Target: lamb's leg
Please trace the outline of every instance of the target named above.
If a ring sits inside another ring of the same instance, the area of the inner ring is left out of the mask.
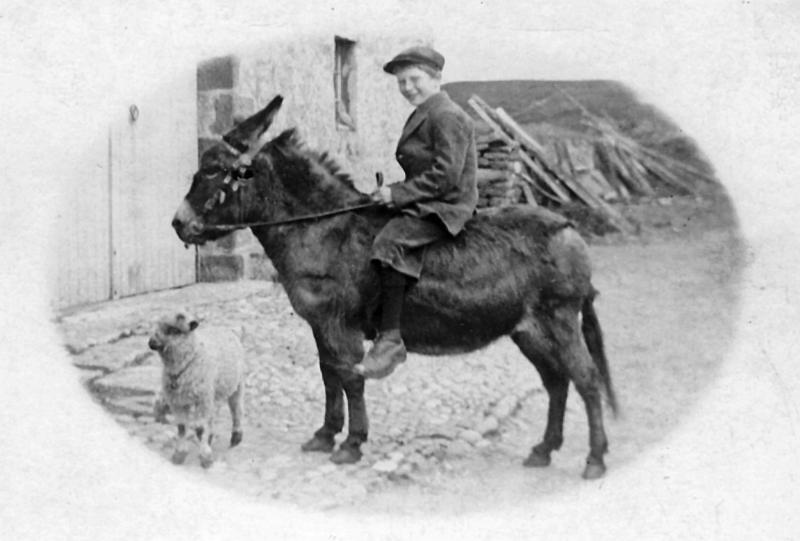
[[[178,432],[175,449],[171,458],[172,462],[177,465],[184,463],[189,451],[189,443],[187,435],[186,425],[182,423],[177,424]]]
[[[197,401],[189,410],[186,415],[186,424],[193,428],[198,442],[201,465],[205,468],[210,467],[213,463],[214,459],[211,444],[213,436],[213,427],[212,420],[215,413],[215,404],[214,400],[213,389],[209,389],[210,392],[198,397]]]
[[[161,393],[154,402],[153,409],[154,418],[155,422],[163,424],[167,424],[167,415],[169,412],[169,406]]]
[[[213,430],[211,418],[207,418],[199,421],[196,428],[199,446],[199,456],[202,467],[207,468],[211,467],[214,461],[213,451],[211,447],[212,431]]]
[[[244,382],[240,382],[233,394],[229,397],[228,402],[232,419],[232,433],[230,442],[230,446],[233,447],[239,444],[242,440],[243,436],[243,432],[241,424],[242,420],[243,408]]]
[[[319,354],[321,374],[325,390],[325,410],[323,426],[317,430],[311,439],[302,445],[302,450],[308,452],[312,451],[325,452],[331,452],[334,447],[334,436],[341,431],[344,424],[344,401],[342,383],[335,367],[336,359],[326,344],[322,333],[314,328],[314,335]]]

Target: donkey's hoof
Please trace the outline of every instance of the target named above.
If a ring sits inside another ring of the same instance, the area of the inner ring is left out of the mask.
[[[334,438],[329,438],[315,436],[300,446],[303,452],[324,452],[328,453],[333,451],[334,445]]]
[[[523,463],[524,467],[545,467],[550,465],[551,461],[550,455],[538,452],[534,449]]]
[[[336,464],[350,464],[357,463],[362,457],[362,453],[358,447],[340,446],[340,448],[331,455],[330,460]]]
[[[236,430],[238,431],[233,431],[231,436],[230,443],[230,447],[234,447],[238,445],[242,441],[243,437],[243,432],[240,430]]]
[[[605,464],[599,463],[587,463],[584,471],[582,475],[583,479],[591,480],[601,478],[605,474],[606,468]]]
[[[209,455],[202,455],[201,454],[200,459],[201,466],[205,469],[211,468],[214,464],[214,460],[213,456]]]
[[[176,465],[180,465],[184,463],[188,455],[188,451],[175,451],[171,458],[172,463]]]

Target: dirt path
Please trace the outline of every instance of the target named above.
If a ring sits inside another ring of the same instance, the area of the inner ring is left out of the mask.
[[[188,305],[206,322],[223,322],[244,329],[249,367],[245,441],[232,451],[223,446],[229,420],[224,411],[217,442],[220,458],[212,469],[204,472],[192,458],[183,468],[216,484],[259,500],[339,512],[353,510],[428,515],[437,511],[466,512],[503,507],[525,497],[543,496],[584,482],[579,478],[587,450],[587,429],[583,405],[572,390],[565,423],[565,442],[548,469],[525,469],[520,464],[543,431],[547,404],[537,374],[508,339],[477,353],[449,358],[413,357],[387,380],[369,383],[366,391],[372,431],[360,464],[336,468],[323,454],[301,454],[299,447],[321,423],[324,395],[311,336],[306,324],[292,312],[281,288],[267,283],[203,285],[103,305],[65,315],[60,323],[89,387],[114,416],[136,438],[167,459],[174,428],[154,423],[150,412],[160,365],[145,347],[150,321],[176,304]],[[623,243],[610,238],[592,245],[596,286],[601,292],[596,305],[606,336],[606,346],[623,416],[606,421],[610,441],[609,474],[628,466],[678,424],[713,378],[732,336],[741,248],[729,224],[715,209],[689,204],[664,211],[665,222],[638,238]],[[652,225],[664,208],[645,209]]]

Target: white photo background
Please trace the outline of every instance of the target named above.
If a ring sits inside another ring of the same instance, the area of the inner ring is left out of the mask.
[[[152,1],[138,4],[14,3],[0,21],[8,84],[1,85],[7,111],[2,149],[4,168],[3,311],[4,351],[0,381],[2,442],[0,450],[7,474],[0,490],[0,521],[20,538],[319,538],[324,539],[515,538],[545,535],[552,538],[776,538],[799,530],[792,500],[798,441],[800,363],[793,359],[798,311],[796,223],[800,87],[796,35],[800,25],[800,13],[787,2],[673,2],[666,4],[627,2],[313,2],[296,6],[264,2],[203,2],[175,7]],[[126,96],[156,87],[173,70],[227,49],[315,32],[366,26],[378,34],[431,29],[448,61],[446,80],[610,78],[627,83],[696,139],[733,199],[749,249],[737,338],[717,379],[686,422],[624,471],[613,471],[603,480],[546,501],[524,502],[502,514],[407,519],[303,513],[265,508],[176,472],[129,437],[87,397],[67,360],[48,310],[50,219],[59,209],[56,185],[77,166],[86,145],[106,128],[110,110],[126,102]]]

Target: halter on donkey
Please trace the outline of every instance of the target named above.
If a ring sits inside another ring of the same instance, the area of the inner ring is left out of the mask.
[[[266,133],[283,100],[279,97],[224,136],[224,142],[206,150],[191,186],[172,223],[183,242],[202,243],[226,235],[233,229],[250,227],[274,265],[295,311],[311,325],[318,350],[326,397],[324,424],[302,448],[307,451],[333,452],[330,459],[337,463],[354,463],[361,458],[360,448],[368,433],[363,379],[352,369],[363,357],[363,339],[374,337],[377,324],[377,275],[367,257],[373,238],[390,216],[386,210],[369,208],[368,200],[330,159],[306,148],[292,129],[268,140]],[[401,327],[408,351],[432,355],[474,351],[502,336],[509,336],[538,371],[549,396],[548,421],[542,441],[533,447],[525,466],[549,465],[551,452],[560,448],[569,381],[573,382],[585,404],[589,421],[590,449],[583,477],[598,478],[605,472],[603,456],[607,449],[601,395],[604,390],[613,411],[616,405],[598,320],[594,310],[589,257],[584,241],[563,217],[539,208],[511,207],[474,217],[459,236],[430,246],[422,278],[408,290]],[[348,436],[334,453],[334,436],[344,428],[345,396],[347,400]]]

